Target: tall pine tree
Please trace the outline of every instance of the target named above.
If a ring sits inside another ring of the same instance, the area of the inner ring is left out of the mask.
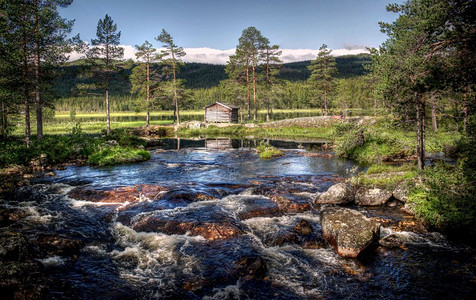
[[[105,91],[106,116],[107,122],[107,128],[106,133],[109,135],[111,131],[110,120],[110,99],[109,95],[110,89],[110,83],[112,78],[119,69],[119,63],[123,58],[125,49],[119,46],[121,33],[117,31],[117,25],[107,13],[104,19],[99,19],[97,26],[97,39],[92,39],[91,41],[92,47],[87,50],[87,57],[89,62],[92,66],[93,71],[97,81],[97,87]]]
[[[324,108],[326,117],[329,112],[330,97],[334,93],[336,86],[334,79],[334,76],[337,72],[335,58],[331,56],[331,50],[327,49],[327,45],[323,44],[320,48],[317,58],[311,62],[311,65],[307,68],[312,72],[308,80],[310,84],[317,96],[322,99],[322,104]]]
[[[178,92],[181,87],[182,82],[178,82],[176,76],[179,70],[179,66],[182,64],[181,57],[185,56],[186,54],[182,47],[178,47],[174,42],[172,36],[163,28],[161,34],[155,40],[162,42],[165,49],[161,51],[164,58],[163,63],[170,67],[171,67],[173,92],[174,112],[176,119],[177,124],[180,124],[180,120],[179,105],[178,101],[179,97],[179,93]]]

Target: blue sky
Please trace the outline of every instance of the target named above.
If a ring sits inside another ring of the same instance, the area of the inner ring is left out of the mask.
[[[154,39],[160,32],[163,27],[173,36],[176,44],[185,48],[208,48],[222,50],[234,49],[243,29],[253,25],[274,44],[278,44],[283,49],[318,49],[324,42],[331,49],[363,49],[368,46],[377,47],[387,38],[379,30],[378,21],[392,22],[398,16],[393,13],[387,13],[385,7],[387,3],[403,1],[371,0],[216,0],[74,0],[72,5],[59,11],[66,19],[75,19],[74,33],[80,33],[82,38],[87,41],[95,37],[97,21],[107,13],[113,18],[122,34],[121,44],[134,46],[148,40],[157,46],[161,46]]]

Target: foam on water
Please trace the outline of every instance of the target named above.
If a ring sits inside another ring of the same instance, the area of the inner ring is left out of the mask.
[[[42,259],[36,259],[45,266],[48,267],[56,267],[64,265],[66,261],[66,259],[59,256],[51,256],[53,257],[49,257]]]

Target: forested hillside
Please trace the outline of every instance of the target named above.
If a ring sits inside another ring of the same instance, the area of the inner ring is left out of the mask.
[[[224,65],[219,65],[199,63],[185,63],[180,69],[178,78],[185,80],[185,86],[192,89],[201,88],[208,88],[218,86],[220,81],[227,78]],[[76,61],[68,64],[61,69],[61,73],[54,86],[56,92],[62,97],[79,96],[80,92],[77,88],[77,84],[90,84],[89,79],[82,75],[88,72],[88,67],[80,61]],[[336,57],[338,73],[335,78],[349,78],[362,75],[365,73],[364,65],[370,62],[370,56],[365,54]],[[111,95],[117,96],[122,95],[130,95],[131,84],[129,78],[136,64],[130,61],[125,63],[122,72],[115,76],[111,82]],[[309,77],[310,73],[307,67],[310,65],[310,61],[299,62],[283,64],[278,75],[278,78],[291,81],[301,81],[305,80]]]

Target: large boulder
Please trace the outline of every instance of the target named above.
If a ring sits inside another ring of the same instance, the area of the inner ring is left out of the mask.
[[[339,183],[330,187],[327,191],[323,193],[316,199],[315,204],[346,204],[352,201],[353,197],[352,191],[346,183]]]
[[[403,183],[400,183],[393,191],[393,197],[398,200],[402,202],[406,203],[408,199],[409,190],[407,185]]]
[[[330,245],[334,247],[337,253],[342,256],[355,258],[373,242],[378,236],[380,225],[377,223],[366,217],[360,212],[350,209],[338,207],[327,207],[320,212],[320,214],[323,236]]]
[[[392,196],[392,192],[384,189],[376,188],[367,189],[365,188],[361,188],[356,191],[355,197],[355,202],[357,205],[368,206],[377,206],[384,205]]]

